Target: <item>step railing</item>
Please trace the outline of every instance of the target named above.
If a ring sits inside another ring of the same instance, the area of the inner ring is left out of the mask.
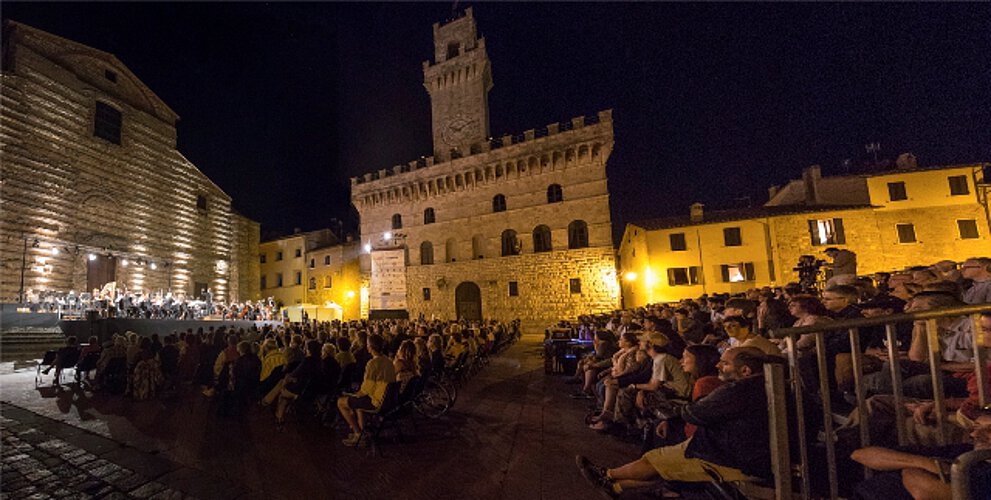
[[[870,446],[869,417],[866,403],[860,330],[864,328],[884,326],[888,360],[892,381],[898,441],[900,446],[906,444],[905,412],[899,352],[896,337],[896,324],[903,322],[923,322],[928,363],[932,381],[937,442],[946,445],[947,416],[945,409],[937,321],[943,318],[968,316],[972,322],[975,372],[981,408],[988,404],[988,383],[986,379],[987,351],[982,345],[981,336],[991,334],[980,330],[980,315],[991,311],[991,303],[890,315],[881,317],[835,321],[804,327],[778,329],[771,332],[771,337],[782,339],[787,346],[789,378],[785,377],[785,367],[774,363],[765,366],[766,387],[769,406],[770,446],[773,459],[772,464],[777,499],[794,498],[792,483],[794,470],[800,482],[799,494],[804,500],[812,497],[804,400],[807,396],[802,385],[800,359],[796,347],[797,338],[805,334],[813,334],[815,339],[815,361],[818,366],[819,394],[826,450],[829,498],[836,499],[839,495],[836,448],[834,437],[831,392],[827,362],[826,335],[842,335],[844,331],[849,339],[861,447]],[[799,456],[794,465],[790,455],[787,398],[789,391],[794,399],[795,423]],[[955,474],[952,486],[955,500],[977,498]],[[958,469],[967,471],[977,459],[971,458]]]

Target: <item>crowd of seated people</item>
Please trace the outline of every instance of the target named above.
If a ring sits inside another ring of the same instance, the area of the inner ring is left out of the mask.
[[[282,426],[288,411],[299,398],[309,398],[319,410],[332,411],[336,397],[336,406],[351,432],[344,444],[356,445],[363,426],[360,410],[374,410],[382,405],[385,386],[397,381],[401,392],[417,377],[441,376],[467,359],[479,359],[520,336],[518,320],[508,323],[496,322],[378,320],[343,322],[313,322],[245,329],[213,328],[176,332],[161,339],[157,334],[143,338],[132,332],[115,336],[102,347],[94,336],[82,350],[93,358],[92,369],[78,373],[81,382],[88,383],[91,389],[123,393],[137,401],[154,398],[162,391],[192,386],[201,388],[203,395],[220,401],[218,410],[224,414],[241,415],[256,402],[273,408],[277,425]],[[47,370],[60,370],[76,364],[80,351],[75,338],[70,338]]]
[[[903,384],[906,439],[913,449],[899,448],[886,329],[882,326],[859,329],[864,388],[872,448],[860,449],[851,344],[847,330],[825,330],[821,336],[825,353],[825,385],[820,379],[816,334],[809,333],[787,342],[771,334],[786,327],[827,326],[836,321],[991,303],[991,258],[971,258],[958,265],[948,261],[905,271],[844,279],[817,293],[793,284],[778,288],[753,289],[738,295],[716,295],[579,318],[578,335],[593,341],[590,351],[578,361],[572,382],[581,386],[571,397],[590,402],[586,423],[591,429],[641,443],[642,458],[616,468],[602,468],[583,456],[578,456],[579,471],[607,496],[619,496],[624,489],[649,484],[711,482],[718,476],[724,481],[770,479],[768,407],[764,390],[763,365],[770,363],[786,364],[793,353],[801,369],[798,376],[807,403],[806,417],[821,426],[823,395],[820,387],[827,386],[836,422],[846,422],[836,430],[840,458],[888,471],[902,470],[898,481],[886,474],[866,481],[847,493],[865,498],[891,494],[895,498],[925,498],[924,492],[949,492],[948,476],[930,467],[894,466],[902,452],[937,459],[989,444],[991,415],[979,405],[973,346],[979,337],[991,348],[991,313],[983,313],[977,323],[970,317],[944,317],[936,321],[947,436],[956,447],[935,447],[937,432],[925,321],[895,323],[894,330]],[[982,479],[991,474],[991,467],[979,471]],[[984,330],[976,337],[975,326]]]

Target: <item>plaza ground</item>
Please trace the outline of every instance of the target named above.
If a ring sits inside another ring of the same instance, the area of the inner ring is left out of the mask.
[[[276,429],[271,411],[256,406],[244,418],[217,417],[215,403],[189,388],[176,395],[143,402],[71,389],[34,388],[34,370],[20,370],[0,376],[3,447],[2,493],[4,498],[225,498],[456,499],[570,499],[599,498],[576,471],[573,457],[579,452],[607,464],[625,463],[637,455],[638,446],[590,431],[583,424],[587,403],[566,397],[574,387],[565,385],[563,376],[544,374],[540,335],[529,335],[496,357],[464,387],[452,412],[438,420],[417,419],[415,430],[409,421],[404,427],[405,441],[397,443],[387,436],[382,442],[382,456],[373,456],[368,449],[344,448],[342,429],[322,427],[306,413],[292,417],[282,431]]]

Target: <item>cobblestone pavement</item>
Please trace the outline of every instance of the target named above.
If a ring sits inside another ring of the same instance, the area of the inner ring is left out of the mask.
[[[230,498],[463,499],[571,499],[598,498],[574,468],[574,454],[583,453],[604,464],[623,464],[637,455],[636,446],[587,430],[582,423],[586,403],[569,400],[562,377],[544,375],[538,336],[529,336],[498,356],[460,391],[456,407],[442,419],[407,424],[403,442],[384,439],[379,457],[366,450],[343,447],[344,430],[324,427],[301,411],[281,431],[276,430],[271,412],[257,407],[241,418],[218,417],[215,404],[192,389],[142,402],[69,388],[58,391],[46,386],[35,390],[33,370],[0,375],[0,426],[3,440],[0,494],[3,499],[38,498]]]

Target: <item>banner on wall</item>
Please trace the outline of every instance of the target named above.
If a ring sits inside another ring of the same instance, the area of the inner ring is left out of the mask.
[[[397,249],[395,250],[376,250],[371,253],[371,277],[369,299],[370,310],[403,310],[407,308],[406,294],[405,249]]]

